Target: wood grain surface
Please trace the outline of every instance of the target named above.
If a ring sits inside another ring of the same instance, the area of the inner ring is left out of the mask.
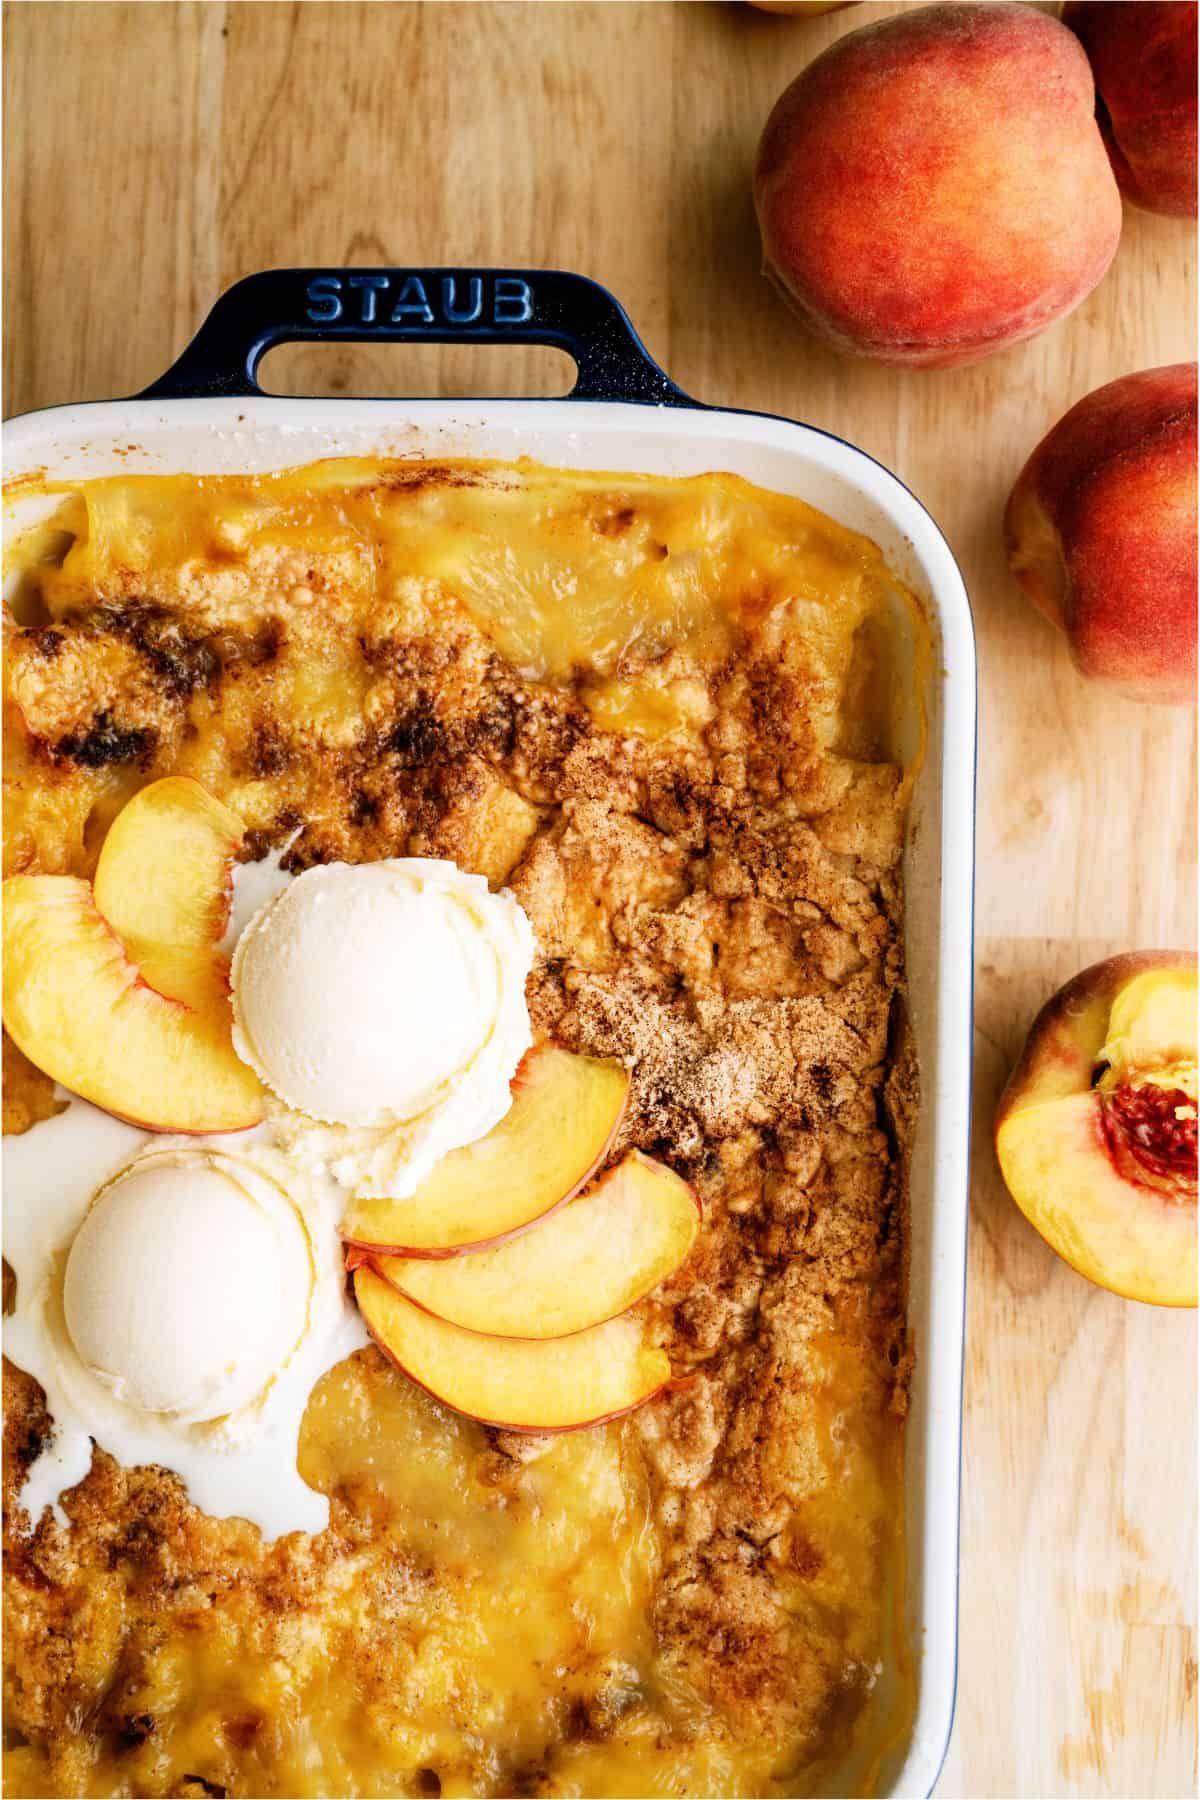
[[[849,437],[896,470],[941,522],[962,564],[975,607],[980,657],[976,1144],[972,1198],[959,1699],[941,1795],[1186,1795],[1195,1789],[1195,1317],[1127,1304],[1084,1283],[1045,1248],[1003,1193],[989,1144],[993,1103],[1034,1009],[1081,964],[1122,948],[1193,943],[1196,784],[1192,718],[1110,699],[1075,676],[1062,643],[1008,580],[999,544],[1002,502],[1029,449],[1071,402],[1116,374],[1194,356],[1195,229],[1128,211],[1118,259],[1097,292],[1069,319],[1030,343],[964,371],[911,373],[835,358],[802,335],[761,278],[748,175],[761,122],[785,82],[836,36],[898,8],[872,3],[817,20],[773,18],[723,0],[708,4],[71,4],[31,1],[6,10],[4,411],[134,392],[166,368],[219,290],[255,268],[293,263],[497,262],[560,265],[595,275],[620,295],[654,353],[685,389],[709,401],[785,413]],[[268,382],[292,392],[556,392],[568,385],[555,353],[371,348],[277,351]]]

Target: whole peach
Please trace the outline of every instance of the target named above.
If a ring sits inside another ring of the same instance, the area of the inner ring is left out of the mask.
[[[965,4],[918,7],[848,34],[817,58],[785,91],[767,120],[753,178],[767,272],[806,324],[838,348],[898,363],[941,367],[971,361],[1035,333],[1073,309],[1103,277],[1117,246],[1121,222],[1120,196],[1095,122],[1092,75],[1078,40],[1049,16],[1019,4]]]
[[[781,15],[819,15],[843,9],[855,0],[748,0],[749,4],[759,10]]]
[[[1181,217],[1197,216],[1197,6],[1189,0],[1139,0],[1138,4],[1072,0],[1063,9],[1062,20],[1078,36],[1089,56],[1100,100],[1099,121],[1120,189],[1133,203],[1152,212]]]
[[[1182,364],[1125,376],[1094,391],[1069,411],[1039,444],[1015,484],[1004,518],[1009,565],[1035,605],[1066,633],[1079,672],[1136,699],[1186,704],[1195,697],[1197,666],[1197,474],[1197,365]]]

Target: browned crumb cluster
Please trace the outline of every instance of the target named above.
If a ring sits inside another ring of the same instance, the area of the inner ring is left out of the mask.
[[[345,1760],[309,1775],[305,1792],[437,1792],[443,1775],[490,1794],[605,1791],[572,1786],[565,1747],[686,1761],[697,1733],[756,1756],[737,1791],[796,1792],[828,1771],[847,1742],[887,1636],[881,1573],[892,1551],[903,1371],[904,1134],[914,1089],[902,1033],[898,770],[829,754],[812,729],[811,664],[802,639],[766,642],[753,627],[717,667],[693,666],[682,652],[622,672],[701,684],[706,725],[662,740],[597,730],[580,684],[525,681],[465,619],[367,617],[320,603],[319,570],[280,586],[269,617],[222,626],[211,596],[194,609],[110,594],[87,613],[11,630],[6,679],[12,792],[7,866],[89,874],[109,819],[137,786],[167,772],[193,772],[250,819],[254,854],[299,833],[293,863],[415,854],[450,857],[514,889],[534,923],[540,950],[528,995],[537,1034],[630,1066],[633,1098],[614,1157],[632,1145],[666,1159],[698,1187],[705,1223],[691,1259],[646,1310],[687,1383],[629,1419],[605,1428],[635,1471],[655,1537],[650,1654],[622,1699],[594,1657],[562,1672],[540,1739],[474,1748],[464,1720],[457,1766],[393,1768],[387,1788]],[[354,1666],[364,1695],[398,1681],[416,1610],[451,1573],[380,1522],[369,1481],[336,1486],[329,1532],[264,1548],[249,1526],[198,1515],[170,1474],[121,1470],[104,1454],[66,1504],[69,1529],[45,1516],[31,1536],[13,1490],[48,1426],[35,1384],[5,1365],[6,1713],[53,1792],[249,1793],[287,1758],[269,1749],[261,1706],[227,1695],[224,1733],[199,1769],[178,1766],[171,1736],[188,1700],[145,1678],[179,1634],[234,1633],[255,1665],[292,1656],[305,1633]],[[492,1506],[526,1506],[547,1442],[460,1426],[474,1490]],[[357,696],[351,719],[297,713],[289,671],[317,651],[331,687]],[[21,1130],[49,1104],[42,1078],[14,1058],[4,1128]],[[400,1380],[364,1351],[356,1378],[365,1389]],[[350,1622],[340,1599],[350,1582],[358,1600]]]

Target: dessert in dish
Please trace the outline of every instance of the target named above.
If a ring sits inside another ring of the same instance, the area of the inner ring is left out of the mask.
[[[6,678],[5,1118],[14,1299],[5,1376],[8,1791],[13,1793],[803,1793],[848,1780],[861,1790],[912,1711],[902,1623],[905,1173],[915,1087],[904,1026],[900,859],[910,778],[894,733],[895,644],[915,615],[874,546],[800,503],[721,475],[674,480],[487,465],[340,461],[258,478],[121,477],[47,495],[47,519],[15,548]]]

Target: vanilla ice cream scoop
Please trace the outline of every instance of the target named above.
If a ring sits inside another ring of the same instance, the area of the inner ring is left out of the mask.
[[[255,914],[238,940],[231,973],[235,1048],[283,1105],[271,1117],[278,1141],[310,1166],[327,1167],[342,1184],[364,1194],[409,1196],[441,1156],[489,1132],[509,1108],[511,1077],[532,1040],[524,989],[535,951],[532,927],[513,894],[491,892],[485,880],[441,859],[390,859],[365,865],[319,865],[300,875]]]
[[[156,1140],[78,1100],[5,1146],[5,1252],[16,1279],[14,1311],[5,1318],[5,1351],[42,1384],[53,1426],[24,1476],[20,1499],[33,1519],[88,1474],[97,1444],[128,1468],[151,1463],[176,1471],[203,1512],[251,1519],[270,1538],[295,1530],[321,1531],[329,1520],[329,1497],[309,1486],[297,1466],[301,1423],[314,1386],[328,1369],[368,1340],[347,1291],[338,1222],[344,1198],[334,1183],[310,1179],[254,1133],[231,1140]]]
[[[287,1362],[305,1332],[313,1275],[309,1245],[301,1218],[283,1191],[247,1166],[188,1149],[147,1157],[100,1191],[83,1221],[69,1252],[62,1295],[67,1331],[83,1364],[121,1400],[138,1410],[208,1421],[236,1412],[259,1397]]]

